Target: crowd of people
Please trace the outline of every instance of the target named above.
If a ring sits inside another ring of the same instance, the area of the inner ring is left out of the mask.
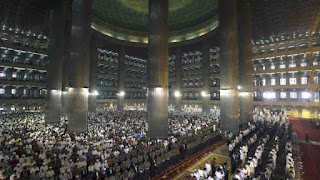
[[[238,150],[233,152],[231,157],[234,174],[233,179],[238,180],[252,179],[257,180],[263,180],[272,179],[276,168],[277,160],[279,149],[279,144],[280,138],[285,141],[286,140],[287,128],[288,123],[283,121],[287,120],[281,117],[281,115],[277,115],[280,117],[274,119],[279,119],[279,121],[266,121],[264,120],[256,122],[256,128],[254,131],[250,132],[248,138],[250,139],[247,141],[243,141],[244,145],[240,146]],[[251,138],[255,139],[251,144]],[[245,146],[244,151],[240,148]],[[243,158],[246,161],[243,164]]]
[[[154,177],[164,171],[172,165],[197,152],[203,148],[217,141],[217,137],[221,139],[213,129],[213,125],[217,123],[218,119],[209,115],[204,115],[193,113],[169,114],[169,136],[165,139],[151,139],[146,136],[146,111],[126,111],[122,112],[111,110],[89,114],[88,120],[88,133],[70,134],[67,131],[67,122],[64,118],[59,125],[46,125],[44,121],[44,113],[21,113],[2,115],[0,118],[0,179],[31,179],[35,180],[40,179],[44,179],[48,180],[55,179],[63,180],[76,179],[146,179],[151,176]]]
[[[292,142],[290,141],[288,142],[287,143],[285,149],[286,157],[286,161],[285,174],[287,179],[289,180],[293,180],[295,177],[294,162],[292,152]]]
[[[205,168],[194,169],[194,172],[190,174],[190,178],[197,180],[228,180],[229,168],[227,162],[223,162],[218,164],[217,163],[215,158],[213,158],[211,162],[207,161],[204,167]]]

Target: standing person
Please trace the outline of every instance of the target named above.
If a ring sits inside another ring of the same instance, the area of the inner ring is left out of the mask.
[[[226,161],[223,165],[223,169],[225,176],[224,175],[225,179],[226,180],[228,180],[228,165]]]
[[[214,177],[216,169],[216,158],[213,158],[211,163],[212,173],[212,177]]]
[[[306,131],[305,134],[305,141],[308,142],[309,142],[308,131]]]

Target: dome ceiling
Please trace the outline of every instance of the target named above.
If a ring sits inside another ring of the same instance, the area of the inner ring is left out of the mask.
[[[147,32],[148,16],[148,0],[93,0],[92,5],[92,15],[96,18],[109,24],[125,29],[137,31]],[[217,15],[217,0],[169,0],[169,27],[170,31],[175,31],[184,29],[192,27],[208,20],[216,15]]]
[[[148,4],[149,0],[92,0],[92,28],[106,35],[113,37],[117,39],[135,42],[140,42],[147,43],[148,21],[148,10],[149,12]],[[205,34],[216,28],[218,24],[217,0],[169,0],[169,26],[171,42],[177,42],[194,38]]]

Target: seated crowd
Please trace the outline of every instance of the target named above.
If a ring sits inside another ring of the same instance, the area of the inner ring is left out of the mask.
[[[0,119],[0,179],[31,179],[35,180],[40,179],[57,179],[61,180],[78,179],[146,179],[149,177],[155,177],[173,165],[182,160],[187,156],[191,156],[207,146],[221,139],[214,130],[213,125],[218,123],[218,119],[209,115],[184,113],[176,114],[170,113],[169,118],[169,136],[165,139],[151,139],[146,136],[145,123],[146,125],[146,111],[127,111],[121,112],[108,110],[110,111],[99,111],[88,116],[88,133],[70,134],[66,131],[68,125],[67,120],[63,118],[60,124],[56,125],[46,125],[44,121],[44,113],[21,113],[2,115]]]

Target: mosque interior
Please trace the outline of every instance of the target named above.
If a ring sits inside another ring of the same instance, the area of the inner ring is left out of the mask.
[[[110,179],[194,179],[198,180],[211,179],[257,179],[297,179],[315,180],[320,179],[320,101],[320,0],[314,0],[92,0],[1,0],[0,5],[0,179],[64,180],[83,179],[101,180]]]

